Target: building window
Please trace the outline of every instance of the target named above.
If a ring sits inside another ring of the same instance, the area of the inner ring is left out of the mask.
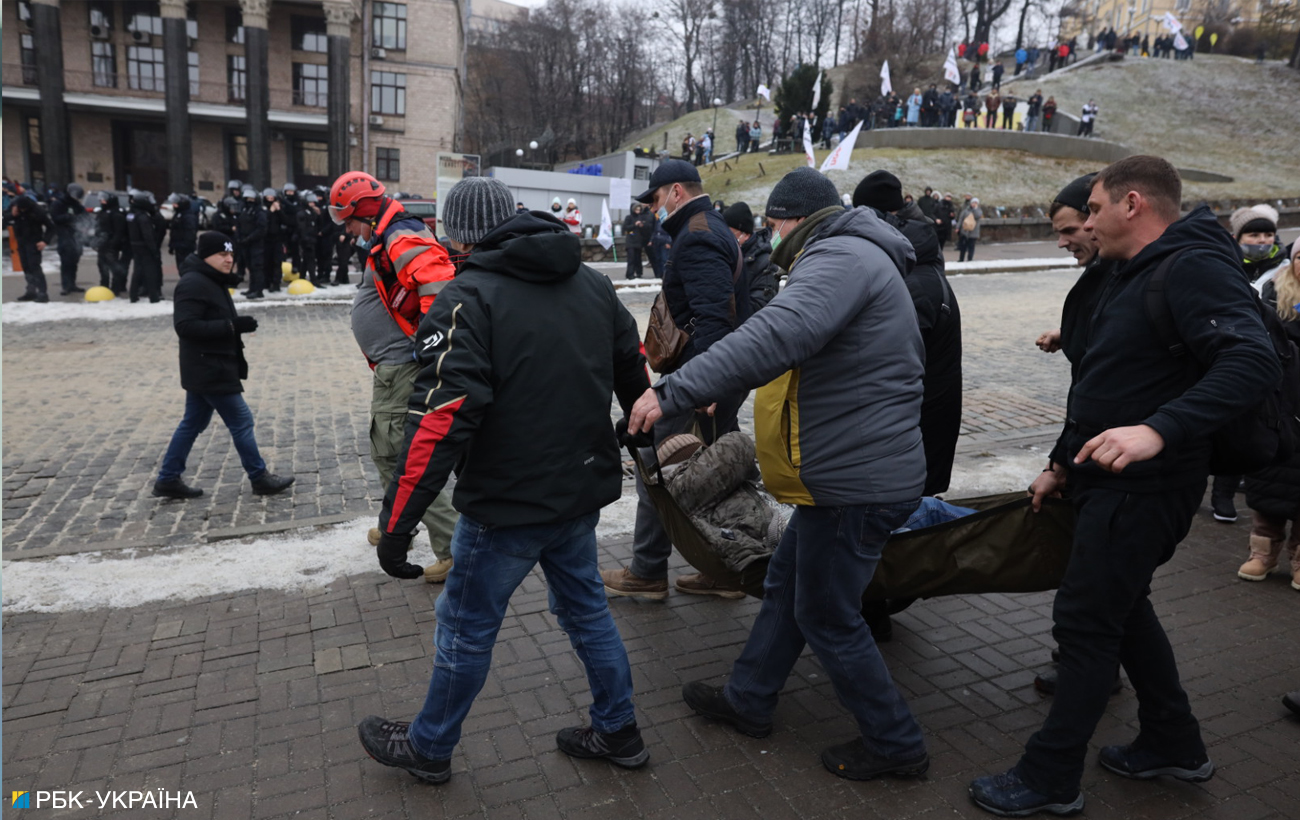
[[[372,47],[400,50],[406,50],[407,7],[404,3],[376,2],[374,6]]]
[[[328,52],[325,21],[323,17],[310,17],[294,15],[291,19],[292,46],[296,50],[320,53]]]
[[[328,143],[305,140],[293,140],[294,178],[305,187],[308,182],[314,183],[320,179],[325,179],[329,177],[328,157]]]
[[[140,32],[158,36],[162,36],[162,20],[157,2],[143,2],[135,0],[124,4],[124,15],[127,22],[127,30],[131,32]]]
[[[381,71],[372,71],[371,78],[371,113],[405,116],[406,77],[405,73],[397,73]]]
[[[128,83],[130,90],[165,91],[163,49],[143,46],[129,46],[128,51]]]
[[[91,42],[92,60],[92,80],[95,87],[117,88],[117,81],[115,54],[115,48],[113,44],[108,42]]]
[[[248,139],[247,135],[231,134],[228,145],[230,177],[246,178],[249,170],[249,152]]]
[[[243,102],[246,98],[247,78],[246,59],[245,55],[227,55],[227,72],[228,100],[232,102]]]
[[[240,8],[235,6],[226,7],[226,36],[227,42],[234,44],[245,44],[245,39],[244,28],[242,24],[242,13]]]
[[[400,149],[377,147],[376,152],[377,179],[388,181],[400,181]]]
[[[328,66],[320,64],[300,63],[293,63],[293,104],[313,107],[327,107],[328,93]]]
[[[37,85],[37,72],[33,34],[20,34],[20,55],[22,70],[22,82],[26,85]]]

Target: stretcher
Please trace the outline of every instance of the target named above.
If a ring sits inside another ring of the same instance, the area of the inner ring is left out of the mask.
[[[1041,511],[1035,514],[1024,491],[949,501],[956,505],[978,510],[973,514],[932,526],[894,534],[887,543],[872,581],[864,594],[864,601],[906,601],[943,595],[1036,592],[1058,588],[1068,562],[1074,529],[1074,510],[1068,500],[1045,498]],[[752,596],[761,597],[768,559],[756,560],[740,572],[732,571],[671,495],[656,465],[647,466],[636,448],[629,448],[648,494],[673,544],[694,569],[725,585],[739,587]]]

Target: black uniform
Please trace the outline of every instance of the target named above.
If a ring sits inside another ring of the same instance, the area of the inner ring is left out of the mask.
[[[78,265],[83,252],[82,244],[78,229],[78,223],[85,212],[84,205],[68,191],[64,190],[56,193],[51,197],[49,207],[49,216],[55,227],[55,232],[60,260],[62,293],[65,295],[77,291],[76,278]]]
[[[284,211],[282,207],[272,210],[272,206],[279,201],[265,202],[262,210],[266,217],[266,230],[263,253],[266,291],[280,291],[283,275],[280,265],[284,258],[283,246],[286,234],[284,219]]]
[[[162,243],[166,228],[166,223],[153,204],[145,201],[135,201],[126,216],[127,231],[131,248],[133,267],[129,287],[129,300],[137,303],[142,290],[153,304],[162,300]]]
[[[97,248],[100,285],[112,289],[116,296],[126,292],[127,271],[130,259],[126,217],[119,207],[118,198],[110,194],[103,200],[98,214],[95,241]]]
[[[178,270],[185,259],[191,254],[195,252],[198,229],[198,216],[188,198],[183,198],[176,206],[175,212],[170,224],[169,241],[169,251],[175,256]]]
[[[301,256],[302,248],[301,236],[298,230],[298,214],[306,208],[306,204],[295,192],[291,194],[286,192],[279,200],[281,207],[280,211],[283,230],[284,259],[291,261],[293,270],[305,277],[310,273],[304,269]]]
[[[249,285],[245,295],[261,297],[266,285],[266,270],[264,260],[264,254],[267,232],[268,214],[258,201],[246,200],[237,218],[237,242],[242,251],[243,259],[249,273]]]
[[[54,238],[54,225],[45,211],[29,193],[13,200],[10,212],[6,217],[14,234],[26,282],[25,299],[43,302],[48,301],[46,280],[41,267],[41,250],[36,247],[38,243],[50,243]]]
[[[299,257],[299,272],[314,284],[320,284],[321,277],[317,267],[316,251],[319,229],[320,212],[304,202],[296,214],[296,227],[295,244]]]
[[[648,212],[630,213],[623,221],[623,228],[627,261],[625,279],[642,278],[642,257],[643,249],[648,243],[647,227],[651,230],[653,220]]]

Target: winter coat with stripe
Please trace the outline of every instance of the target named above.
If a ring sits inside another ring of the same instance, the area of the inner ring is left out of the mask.
[[[491,231],[477,244],[421,322],[416,337],[417,358],[422,367],[409,404],[405,440],[393,481],[386,494],[379,524],[389,533],[410,533],[456,466],[455,508],[476,522],[497,527],[557,523],[588,514],[620,498],[622,487],[621,455],[610,418],[611,393],[616,394],[626,413],[649,385],[636,322],[618,298],[608,278],[581,263],[580,242],[560,221],[536,211],[514,216]]]

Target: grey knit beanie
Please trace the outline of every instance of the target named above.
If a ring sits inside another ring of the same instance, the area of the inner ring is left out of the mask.
[[[467,177],[458,182],[445,197],[445,202],[439,204],[439,217],[446,234],[450,239],[465,245],[477,244],[494,228],[515,215],[514,197],[509,187],[499,180],[491,177]]]
[[[825,175],[810,167],[800,167],[785,175],[773,188],[766,205],[765,213],[768,218],[781,219],[804,217],[828,207],[841,205],[840,196],[834,184]]]

